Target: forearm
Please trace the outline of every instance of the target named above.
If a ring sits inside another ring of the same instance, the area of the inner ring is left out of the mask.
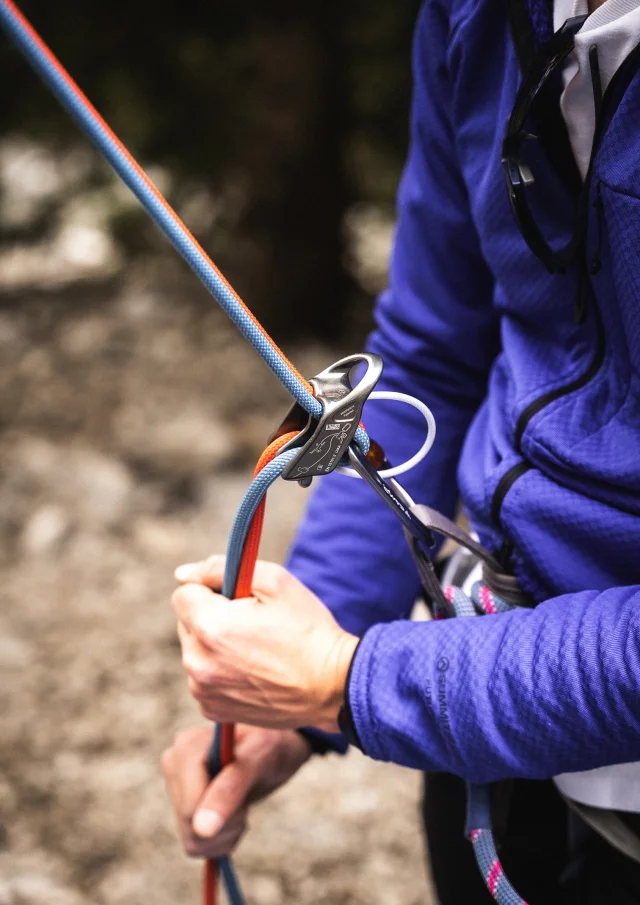
[[[514,776],[537,778],[640,759],[640,708],[637,701],[640,672],[640,588],[621,588],[600,593],[588,592],[552,599],[533,610],[520,610],[504,615],[426,623],[399,622],[374,627],[364,637],[355,655],[348,692],[354,724],[365,752],[375,758],[425,770],[451,772],[480,783]]]

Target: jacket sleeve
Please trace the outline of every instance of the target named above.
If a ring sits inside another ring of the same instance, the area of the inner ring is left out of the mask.
[[[364,751],[371,757],[425,770],[452,772],[477,783],[511,777],[540,778],[613,764],[640,760],[640,708],[637,701],[640,676],[640,590],[639,586],[564,595],[547,601],[532,610],[517,610],[504,615],[454,619],[431,623],[398,622],[374,627],[361,640],[352,665],[348,693],[352,717]]]
[[[448,77],[445,60],[448,25],[446,13],[431,0],[421,10],[414,42],[414,83],[410,151],[398,196],[398,220],[388,289],[379,299],[375,310],[376,328],[368,342],[368,349],[384,357],[385,371],[379,387],[413,394],[429,405],[437,421],[437,440],[425,462],[401,480],[414,497],[452,516],[457,499],[456,469],[462,442],[470,422],[484,396],[489,368],[498,350],[498,327],[492,307],[493,280],[482,257],[464,184],[456,159],[455,141],[448,118]],[[407,615],[419,591],[418,578],[397,519],[363,482],[334,474],[320,479],[290,555],[289,568],[322,598],[345,628],[360,635],[373,624]],[[394,464],[411,456],[423,442],[425,426],[420,415],[407,406],[385,401],[365,406],[364,421],[371,436],[383,445]]]

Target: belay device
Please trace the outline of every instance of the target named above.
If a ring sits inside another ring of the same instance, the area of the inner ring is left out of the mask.
[[[279,477],[304,483],[337,470],[364,479],[400,519],[410,543],[435,618],[501,612],[520,602],[514,580],[503,575],[491,555],[442,515],[415,503],[394,478],[412,467],[426,455],[435,437],[435,423],[426,405],[403,394],[373,390],[383,370],[379,356],[363,354],[340,360],[309,382],[300,375],[268,335],[154,185],[11,0],[0,0],[0,26],[130,189],[161,230],[289,392],[296,403],[259,460],[253,480],[239,508],[230,535],[222,593],[229,598],[250,596],[264,513],[266,489]],[[429,429],[422,449],[402,466],[391,468],[379,446],[371,442],[359,420],[365,400],[378,398],[409,403],[422,412]],[[470,785],[468,834],[488,889],[500,905],[525,905],[505,876],[497,856],[491,828],[489,788]],[[470,598],[454,587],[441,590],[428,551],[433,545],[433,532],[448,536],[477,554],[484,562],[485,584],[475,589]],[[217,878],[220,873],[232,905],[245,903],[230,859],[226,857],[207,863],[204,882],[204,905],[214,905],[217,894]],[[233,758],[233,725],[216,726],[209,764],[212,776]],[[356,365],[366,364],[365,376],[353,387],[350,374]]]

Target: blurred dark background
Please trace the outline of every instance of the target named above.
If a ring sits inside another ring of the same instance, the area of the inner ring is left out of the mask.
[[[410,92],[410,38],[419,3],[415,0],[398,4],[376,0],[328,1],[312,4],[286,0],[236,2],[203,0],[117,0],[107,3],[24,1],[22,9],[142,165],[160,166],[169,176],[169,197],[252,308],[280,340],[310,336],[331,341],[360,323],[359,312],[368,311],[376,282],[360,277],[357,232],[367,226],[367,217],[389,216],[407,141],[407,116]],[[60,153],[82,145],[76,127],[4,40],[0,42],[0,136],[19,132]],[[61,204],[90,187],[99,188],[110,177],[94,156],[66,180],[64,196],[49,194],[31,215],[1,224],[0,242],[36,242],[55,227]],[[108,229],[127,257],[163,251],[162,241],[139,208],[128,205],[109,211]]]

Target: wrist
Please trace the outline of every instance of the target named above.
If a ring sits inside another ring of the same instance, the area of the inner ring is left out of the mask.
[[[335,753],[341,755],[345,754],[348,748],[348,744],[343,734],[325,732],[317,728],[308,727],[304,727],[296,730],[308,747],[311,755],[318,755],[323,756],[331,753]]]
[[[338,635],[327,662],[323,678],[323,688],[318,717],[312,725],[326,732],[335,733],[339,731],[338,722],[338,714],[345,701],[345,688],[352,660],[359,642],[359,637],[343,631]]]

